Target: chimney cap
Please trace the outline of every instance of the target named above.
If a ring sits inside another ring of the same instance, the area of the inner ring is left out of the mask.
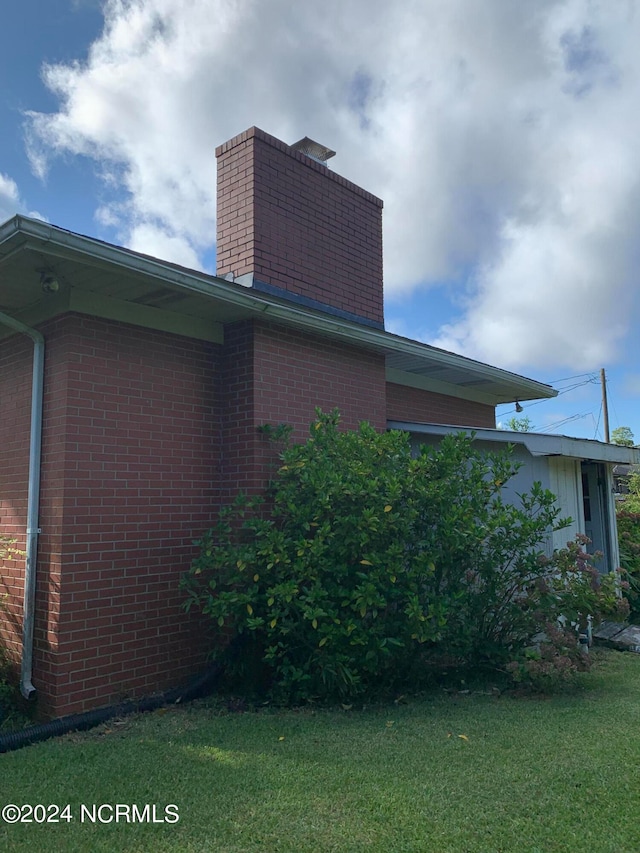
[[[305,136],[297,142],[290,146],[291,148],[304,154],[319,163],[326,165],[326,161],[332,157],[335,156],[336,152],[325,146]]]

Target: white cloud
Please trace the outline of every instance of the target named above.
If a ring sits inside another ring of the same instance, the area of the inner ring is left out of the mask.
[[[640,15],[633,4],[612,4],[606,0],[539,0],[535,3],[410,0],[394,4],[381,0],[328,0],[322,6],[276,0],[106,0],[104,32],[83,63],[45,68],[44,79],[61,100],[58,113],[30,115],[30,152],[35,170],[44,175],[50,156],[65,152],[97,159],[113,201],[102,204],[102,222],[116,223],[127,244],[161,250],[196,265],[215,236],[215,146],[254,123],[288,142],[307,134],[337,149],[336,170],[385,199],[385,282],[390,299],[440,281],[457,281],[465,300],[460,318],[441,331],[437,344],[507,366],[562,364],[588,369],[612,359],[628,327],[639,265],[635,246],[640,220],[640,118],[637,109],[640,93]]]
[[[172,235],[162,228],[146,223],[134,227],[131,231],[129,241],[129,247],[135,251],[164,259],[188,268],[194,268],[198,266],[199,261],[197,253],[185,238]]]
[[[17,184],[7,175],[0,173],[0,223],[10,218],[17,213],[22,206],[19,195]]]
[[[21,197],[18,186],[14,180],[6,174],[0,173],[0,224],[18,214],[25,214],[33,218],[40,219],[46,221],[45,217],[37,211],[29,211]]]

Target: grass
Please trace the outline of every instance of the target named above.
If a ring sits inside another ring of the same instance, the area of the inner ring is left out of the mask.
[[[0,849],[8,851],[215,851],[219,853],[383,852],[388,853],[498,853],[555,853],[594,849],[601,853],[638,853],[640,843],[640,656],[598,651],[598,664],[576,691],[546,699],[439,692],[401,704],[358,710],[230,713],[212,702],[121,720],[84,734],[73,734],[0,757],[0,803],[71,803],[72,823],[0,825]],[[175,824],[81,823],[79,804],[156,804],[158,818],[167,804],[177,804],[180,818]]]

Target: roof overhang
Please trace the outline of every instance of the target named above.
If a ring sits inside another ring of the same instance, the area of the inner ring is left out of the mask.
[[[510,402],[554,397],[558,393],[549,385],[434,347],[291,302],[203,272],[198,272],[39,221],[18,215],[0,226],[0,309],[32,325],[69,310],[161,329],[196,338],[222,342],[225,324],[251,318],[270,320],[384,354],[388,381],[493,405]],[[43,292],[41,282],[42,272],[53,272],[59,284],[58,292]]]
[[[461,432],[471,433],[476,441],[484,441],[501,445],[523,445],[532,456],[561,456],[590,461],[633,465],[640,463],[640,449],[610,444],[594,440],[577,438],[560,435],[481,428],[459,428],[446,425],[388,421],[388,428],[400,430],[416,435],[440,437]]]

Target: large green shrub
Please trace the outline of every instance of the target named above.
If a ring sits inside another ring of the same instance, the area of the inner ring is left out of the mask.
[[[267,503],[261,506],[241,500],[223,513],[219,525],[202,537],[200,553],[184,581],[189,606],[198,605],[221,630],[242,636],[241,664],[247,666],[253,655],[268,695],[281,701],[350,697],[358,693],[405,687],[440,665],[486,665],[503,668],[531,646],[536,635],[561,615],[578,622],[604,601],[595,570],[568,550],[547,561],[539,551],[550,530],[563,526],[553,495],[536,484],[517,507],[503,502],[501,490],[518,468],[508,454],[488,455],[478,452],[465,434],[445,437],[438,447],[426,447],[413,459],[407,434],[396,432],[379,433],[364,423],[356,433],[339,431],[337,413],[319,414],[306,444],[286,447]]]
[[[622,507],[617,512],[617,521],[621,566],[624,570],[627,589],[625,593],[629,601],[632,617],[636,618],[640,616],[640,512],[628,510],[626,500]]]
[[[617,509],[617,523],[621,566],[625,574],[626,595],[629,601],[631,610],[631,615],[636,621],[640,616],[640,473],[634,472],[627,479],[628,492],[621,501]]]

